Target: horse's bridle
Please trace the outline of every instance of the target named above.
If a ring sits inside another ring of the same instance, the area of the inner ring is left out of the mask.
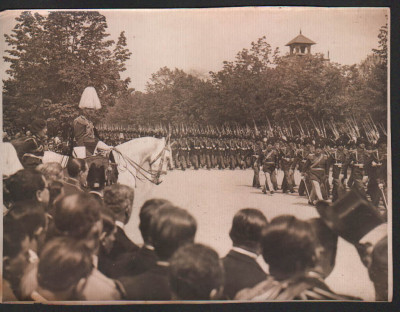
[[[135,178],[141,179],[137,177],[137,173],[139,173],[147,180],[157,185],[161,183],[159,179],[162,174],[167,174],[167,172],[162,170],[165,159],[165,151],[171,151],[168,143],[170,138],[166,138],[165,145],[164,147],[155,158],[155,159],[149,162],[150,166],[155,163],[158,159],[162,158],[161,159],[159,167],[157,171],[149,170],[145,169],[134,161],[129,158],[121,153],[115,146],[112,150],[118,153],[122,159],[136,169],[136,176],[130,171],[126,165],[125,169],[129,171]],[[147,175],[146,174],[150,175],[150,179]]]
[[[158,170],[157,170],[154,174],[152,170],[149,170],[149,171],[154,177],[152,182],[157,185],[158,185],[162,182],[159,181],[161,175],[166,174],[167,174],[167,172],[162,170],[164,163],[166,157],[165,156],[166,151],[172,152],[171,151],[171,149],[169,145],[169,138],[166,138],[165,145],[164,147],[156,157],[154,160],[149,163],[151,165],[150,166],[156,162],[157,160],[161,158]]]

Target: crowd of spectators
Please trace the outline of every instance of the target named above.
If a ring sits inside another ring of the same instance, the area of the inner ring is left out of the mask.
[[[334,205],[322,204],[318,207],[322,217],[303,221],[291,215],[280,215],[269,221],[259,209],[243,208],[234,215],[229,235],[232,241],[232,249],[221,258],[213,248],[196,242],[197,221],[188,211],[167,200],[155,198],[147,200],[139,210],[139,228],[144,242],[141,246],[132,241],[125,232],[125,227],[131,218],[135,194],[132,188],[119,184],[105,186],[104,168],[93,164],[88,168],[83,159],[69,159],[65,175],[61,165],[53,163],[41,164],[35,169],[23,169],[4,179],[3,301],[27,301],[48,302],[52,301],[183,300],[361,300],[344,294],[337,294],[328,287],[324,281],[334,268],[339,235],[351,241],[357,249],[375,287],[377,300],[388,300],[387,226],[362,199],[352,203],[350,213],[343,213],[349,206],[347,197],[337,201]],[[350,216],[363,221],[355,239],[346,234],[346,224],[351,224]],[[332,221],[337,210],[348,217],[339,227]],[[257,260],[260,254],[270,269],[266,271]]]

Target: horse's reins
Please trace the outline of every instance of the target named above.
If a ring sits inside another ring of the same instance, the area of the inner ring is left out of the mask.
[[[160,177],[162,173],[162,169],[165,157],[164,157],[166,150],[169,150],[169,146],[168,148],[166,144],[164,147],[156,157],[153,161],[150,162],[150,166],[153,164],[161,157],[161,159],[159,167],[157,171],[149,170],[147,170],[131,159],[125,155],[120,152],[117,148],[113,147],[112,150],[119,154],[122,159],[136,169],[136,172],[140,174],[147,180],[155,184],[159,184],[159,177]],[[143,181],[128,168],[128,166],[125,166],[125,169],[129,171],[134,177],[135,179],[137,178],[141,181]],[[150,175],[150,179],[146,174]]]

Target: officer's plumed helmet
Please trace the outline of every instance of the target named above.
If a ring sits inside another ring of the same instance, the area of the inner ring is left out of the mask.
[[[95,109],[96,110],[101,109],[101,104],[96,91],[94,87],[86,87],[83,93],[82,94],[79,105],[79,108]]]

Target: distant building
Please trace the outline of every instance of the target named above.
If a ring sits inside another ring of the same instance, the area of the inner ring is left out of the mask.
[[[311,54],[311,46],[317,43],[308,38],[303,35],[302,34],[301,30],[300,29],[300,34],[285,45],[289,46],[290,52],[290,56],[305,56],[303,55]],[[328,52],[328,58],[324,58],[324,61],[329,61],[329,50]]]
[[[290,47],[290,55],[300,55],[311,54],[311,46],[317,43],[308,38],[303,35],[302,34],[300,29],[300,34],[285,45]]]

